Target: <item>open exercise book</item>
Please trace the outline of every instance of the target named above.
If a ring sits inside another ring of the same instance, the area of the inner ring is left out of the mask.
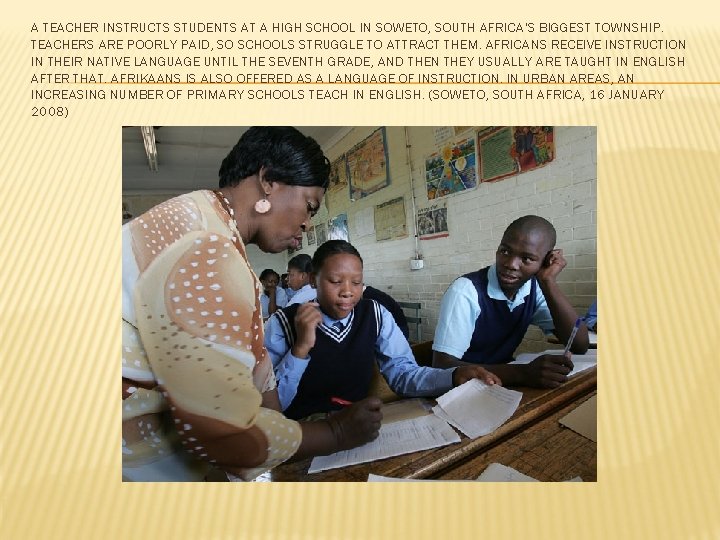
[[[408,400],[389,404],[383,407],[383,422],[377,439],[360,447],[313,459],[308,472],[312,473],[334,468],[342,467],[443,446],[461,441],[459,435],[450,427],[449,422],[471,438],[489,433],[504,423],[516,409],[523,394],[497,386],[487,386],[476,378],[462,385],[454,388],[438,399],[439,406],[433,408],[434,415],[421,405],[424,400]]]

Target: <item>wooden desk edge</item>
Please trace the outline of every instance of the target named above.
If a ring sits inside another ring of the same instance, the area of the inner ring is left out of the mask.
[[[438,473],[474,454],[489,448],[516,433],[528,425],[537,421],[575,399],[593,391],[597,385],[596,369],[593,369],[593,376],[580,378],[565,384],[577,383],[565,391],[513,418],[489,435],[477,438],[433,462],[407,473],[401,472],[401,476],[393,475],[401,478],[416,479],[425,478]]]

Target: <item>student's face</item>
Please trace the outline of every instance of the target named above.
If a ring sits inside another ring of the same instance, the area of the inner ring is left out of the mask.
[[[261,216],[261,225],[257,240],[258,247],[265,252],[277,253],[289,248],[297,249],[302,239],[303,232],[310,223],[311,218],[319,207],[324,195],[324,189],[317,187],[287,185],[279,182],[273,182],[268,199],[272,206],[269,212]]]
[[[315,276],[315,286],[317,290],[317,299],[322,310],[330,317],[336,319],[342,319],[349,315],[352,310],[362,297],[363,289],[363,269],[360,259],[354,255],[348,254],[336,254],[327,258]]]
[[[269,277],[264,278],[261,282],[265,289],[271,289],[277,287],[278,283],[278,277],[274,275],[270,275]]]
[[[298,290],[308,283],[308,274],[297,269],[289,268],[288,271],[288,286],[292,289],[297,291]]]
[[[502,290],[509,298],[513,298],[518,289],[534,275],[539,271],[549,250],[548,243],[543,234],[538,231],[532,231],[528,233],[511,232],[505,233],[496,252],[496,263],[498,280]]]

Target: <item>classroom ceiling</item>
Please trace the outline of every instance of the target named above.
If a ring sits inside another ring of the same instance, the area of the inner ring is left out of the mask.
[[[228,127],[160,126],[155,128],[155,132],[158,160],[158,171],[150,171],[139,126],[125,126],[122,130],[122,192],[183,192],[206,188],[217,188],[218,170],[222,160],[236,143],[240,136],[249,127]],[[350,127],[334,126],[296,126],[301,132],[314,138],[326,151],[350,131]]]

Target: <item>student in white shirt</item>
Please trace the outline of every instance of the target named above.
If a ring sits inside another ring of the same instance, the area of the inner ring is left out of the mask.
[[[285,307],[287,304],[287,299],[284,290],[278,286],[280,277],[278,273],[273,270],[268,268],[261,273],[259,279],[263,287],[263,291],[260,296],[262,312],[262,316],[264,320],[274,313],[278,309]]]
[[[287,303],[287,306],[294,304],[302,304],[316,299],[317,293],[310,283],[312,268],[312,260],[310,256],[306,254],[301,254],[292,258],[288,263],[288,285],[294,292],[292,296]]]

